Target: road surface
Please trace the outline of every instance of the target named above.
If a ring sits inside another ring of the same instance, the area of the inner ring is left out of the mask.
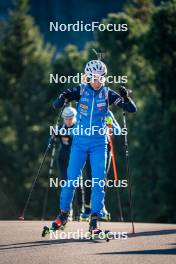
[[[82,239],[82,234],[86,232],[88,223],[69,222],[67,227],[62,235],[62,238],[58,239],[59,233],[54,237],[48,236],[44,238],[41,237],[41,230],[44,225],[49,225],[49,222],[39,221],[0,221],[0,264],[48,264],[52,263],[87,264],[110,264],[114,263],[123,264],[146,264],[150,263],[159,264],[176,264],[176,225],[160,224],[153,224],[135,223],[136,235],[130,235],[131,227],[130,223],[101,223],[101,228],[109,229],[116,234],[116,238],[107,243],[103,240],[99,240],[91,241],[87,239]],[[127,232],[128,236],[127,239],[122,239],[122,232]],[[78,228],[80,233],[77,239],[75,231],[76,232]],[[63,237],[67,234],[67,238]]]

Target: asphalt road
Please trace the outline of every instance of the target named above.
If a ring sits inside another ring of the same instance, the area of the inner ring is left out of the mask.
[[[130,235],[131,227],[130,223],[101,223],[101,228],[105,229],[109,229],[113,232],[116,232],[116,238],[121,238],[121,239],[114,239],[109,242],[105,242],[105,240],[97,240],[91,241],[87,239],[81,239],[82,233],[86,232],[88,223],[70,222],[65,230],[65,233],[60,234],[63,238],[56,239],[60,237],[58,232],[55,237],[48,236],[44,238],[41,237],[41,231],[43,226],[50,223],[49,222],[37,221],[0,221],[0,264],[21,264],[23,263],[28,264],[63,263],[78,264],[78,263],[103,264],[115,263],[122,264],[146,264],[150,263],[159,264],[176,264],[176,225],[160,224],[151,224],[135,223],[136,235]],[[121,232],[128,232],[128,238],[123,240]],[[79,228],[79,236],[76,240],[76,232]],[[70,237],[64,238],[64,234]]]

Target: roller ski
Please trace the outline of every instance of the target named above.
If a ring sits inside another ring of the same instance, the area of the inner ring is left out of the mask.
[[[44,237],[49,234],[53,232],[56,232],[58,230],[64,230],[67,222],[68,220],[68,213],[61,212],[57,218],[56,217],[55,221],[52,222],[52,224],[50,228],[46,226],[43,227],[42,236],[43,237]]]
[[[104,241],[109,242],[110,238],[110,232],[109,230],[105,230],[105,231],[100,229],[98,226],[98,217],[96,215],[92,215],[91,218],[89,225],[88,239],[89,238],[91,240],[99,239],[102,240],[106,240]]]

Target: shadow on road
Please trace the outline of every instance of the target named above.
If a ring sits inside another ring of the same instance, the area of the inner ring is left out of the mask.
[[[134,237],[141,236],[139,237],[144,236],[154,236],[165,235],[176,234],[176,229],[169,229],[167,230],[160,230],[148,231],[138,232],[134,234],[128,234],[128,237]]]
[[[176,255],[176,248],[169,248],[167,249],[158,249],[144,250],[128,251],[114,252],[110,252],[96,253],[99,255],[151,255],[155,254],[160,255]]]
[[[0,245],[0,251],[11,249],[31,248],[34,247],[46,246],[58,244],[73,243],[87,242],[90,243],[101,243],[101,241],[99,240],[80,239],[58,239],[56,240],[49,240],[31,241],[27,242],[15,243],[10,244]]]

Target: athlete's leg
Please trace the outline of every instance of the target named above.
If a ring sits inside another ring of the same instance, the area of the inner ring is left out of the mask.
[[[104,194],[105,194],[103,185],[106,174],[107,151],[107,145],[102,143],[100,144],[96,144],[91,148],[90,153],[90,158],[92,174],[92,185],[91,204],[91,214],[96,214],[101,217],[101,213],[104,206]]]
[[[92,178],[91,171],[90,158],[88,154],[88,156],[85,167],[86,173],[85,177],[84,192],[85,196],[84,194],[85,203],[84,208],[86,212],[86,208],[88,213],[90,210],[91,193],[91,182]]]
[[[85,145],[77,144],[73,144],[71,150],[70,158],[67,173],[68,179],[66,184],[67,185],[62,187],[60,202],[60,207],[62,211],[68,212],[70,209],[70,205],[73,199],[73,197],[76,185],[76,180],[78,180],[82,172],[87,156],[87,149],[83,146]]]
[[[59,172],[58,177],[59,184],[58,189],[58,201],[60,201],[61,190],[60,183],[62,181],[66,181],[67,179],[67,171],[69,160],[69,154],[68,156],[64,155],[62,157],[60,152],[59,154],[60,154],[58,158],[58,168]],[[59,206],[59,213],[60,211],[60,204]]]

